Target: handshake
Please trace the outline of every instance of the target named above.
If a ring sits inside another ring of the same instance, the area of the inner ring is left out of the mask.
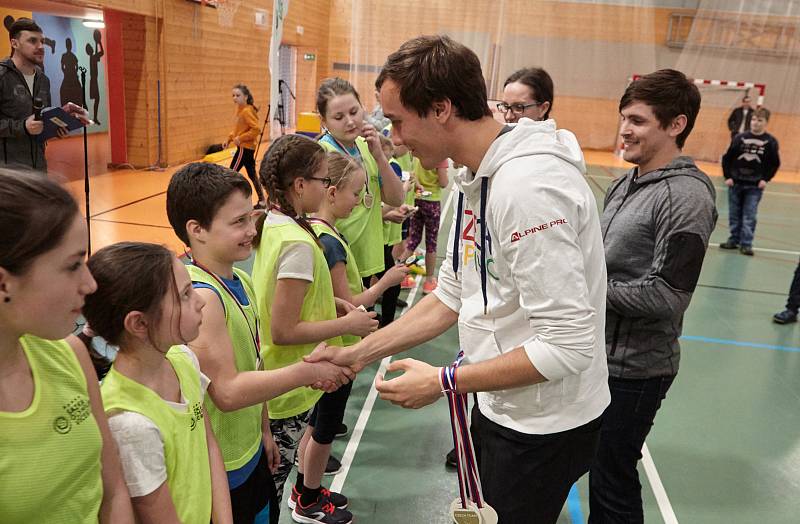
[[[354,380],[357,373],[364,367],[356,361],[355,354],[349,347],[328,346],[326,342],[321,342],[313,351],[303,359],[302,366],[307,367],[313,379],[309,385],[311,388],[330,393]]]

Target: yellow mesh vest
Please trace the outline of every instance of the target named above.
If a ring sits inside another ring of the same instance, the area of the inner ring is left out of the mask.
[[[22,412],[0,412],[0,522],[15,523],[81,524],[97,522],[103,493],[101,470],[102,438],[90,406],[85,375],[71,347],[64,341],[50,341],[27,335],[19,339],[32,372],[35,390],[32,404]]]
[[[313,281],[307,289],[300,315],[300,320],[309,321],[331,320],[337,318],[334,298],[330,274],[322,250],[306,230],[291,222],[279,224],[264,223],[260,242],[256,251],[252,274],[257,306],[261,320],[260,325],[262,349],[262,358],[264,369],[278,369],[298,362],[313,351],[317,343],[293,345],[278,345],[273,343],[271,333],[272,306],[277,282],[277,266],[279,257],[284,248],[293,243],[302,242],[311,246],[314,258]],[[268,401],[270,419],[281,419],[295,416],[311,409],[321,396],[322,392],[306,387],[300,387]],[[342,346],[341,336],[327,340],[328,344]]]
[[[205,426],[202,413],[203,395],[200,385],[200,377],[190,357],[179,347],[172,347],[166,355],[179,380],[181,393],[187,403],[186,411],[179,412],[169,405],[157,393],[120,373],[112,366],[101,387],[105,413],[120,411],[136,412],[148,418],[157,426],[162,439],[167,472],[167,482],[178,517],[183,524],[206,524],[210,523],[212,501],[210,468]]]
[[[193,282],[202,282],[214,288],[221,298],[224,307],[226,326],[233,348],[235,366],[238,372],[253,371],[257,369],[257,352],[251,331],[256,335],[258,316],[254,300],[255,294],[249,276],[241,270],[234,268],[234,272],[242,283],[248,297],[249,305],[238,307],[234,297],[229,294],[218,281],[197,266],[187,265],[188,270]],[[229,412],[224,412],[216,407],[209,394],[205,403],[211,424],[223,455],[226,471],[233,471],[247,464],[260,449],[261,443],[262,405],[258,404]]]

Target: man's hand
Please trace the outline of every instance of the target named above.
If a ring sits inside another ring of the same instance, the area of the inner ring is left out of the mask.
[[[766,187],[767,183],[766,181],[762,180],[761,179],[758,183],[758,188],[763,190]]]
[[[328,346],[326,342],[322,342],[308,355],[304,357],[304,361],[308,363],[314,363],[326,361],[330,362],[339,366],[350,368],[354,373],[358,373],[363,369],[364,365],[357,361],[356,355],[352,348],[357,346],[352,346],[345,348],[334,346]]]
[[[349,367],[336,365],[330,362],[322,361],[321,362],[311,363],[307,362],[302,365],[309,366],[313,371],[314,379],[310,386],[311,388],[321,390],[327,393],[331,393],[335,391],[340,387],[352,381],[356,375]]]
[[[25,121],[25,129],[29,135],[34,136],[41,134],[43,131],[44,126],[44,122],[40,120],[35,120],[34,115],[30,115]]]
[[[438,369],[426,363],[412,359],[403,359],[398,361],[391,362],[387,367],[387,371],[404,371],[403,375],[387,381],[379,375],[376,378],[376,388],[382,398],[402,407],[416,409],[432,404],[442,395],[438,373]]]
[[[734,184],[734,182],[732,178],[727,178],[729,179],[725,179],[725,185],[728,187],[732,187]]]
[[[91,121],[87,110],[76,104],[71,102],[69,102],[61,107],[67,113],[79,120],[83,125],[89,125]]]
[[[69,131],[67,128],[59,127],[57,129],[57,137],[61,139],[66,137],[69,136]]]

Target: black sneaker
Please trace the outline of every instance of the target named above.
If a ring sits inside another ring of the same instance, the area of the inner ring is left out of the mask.
[[[454,448],[447,453],[445,463],[446,466],[454,468],[457,468],[457,458],[456,449]]]
[[[739,244],[729,241],[719,244],[720,249],[724,249],[731,250],[739,248]]]
[[[340,461],[335,457],[331,455],[328,460],[325,471],[324,475],[335,475],[341,471],[342,466]]]
[[[408,307],[408,303],[404,300],[399,298],[397,300],[397,306],[401,308],[405,308]]]
[[[793,323],[797,321],[798,312],[788,309],[777,313],[773,316],[773,322],[780,324],[786,324]]]
[[[338,473],[341,469],[341,463],[338,459],[331,455],[329,458],[326,466],[325,475],[334,475]],[[299,462],[297,456],[295,456],[294,466],[298,466]]]
[[[342,437],[347,435],[348,433],[348,426],[341,422],[335,434],[335,437]]]
[[[753,256],[754,254],[753,250],[751,246],[741,246],[740,249],[740,253],[747,256]]]
[[[296,522],[304,524],[349,524],[353,522],[353,515],[347,510],[337,508],[331,501],[321,495],[316,502],[304,508],[298,500],[298,502],[292,513],[292,519]]]

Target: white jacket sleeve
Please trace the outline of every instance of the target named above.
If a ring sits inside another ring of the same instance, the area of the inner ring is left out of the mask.
[[[530,324],[531,336],[522,344],[529,359],[540,373],[549,380],[555,380],[579,373],[589,368],[593,358],[595,341],[595,311],[589,302],[587,279],[579,235],[582,221],[590,218],[591,214],[579,206],[596,204],[584,202],[580,194],[570,190],[563,177],[553,176],[549,173],[537,173],[534,180],[528,172],[526,180],[516,177],[514,172],[509,172],[507,177],[496,179],[490,194],[489,222],[496,233],[503,261],[507,264],[523,310]]]
[[[455,214],[450,226],[450,232],[448,236],[447,246],[445,259],[439,268],[438,285],[434,294],[440,301],[450,309],[457,313],[461,310],[461,282],[457,273],[453,271],[452,256],[453,258],[453,242],[459,232],[455,231],[456,227]],[[458,212],[457,208],[454,212]]]

